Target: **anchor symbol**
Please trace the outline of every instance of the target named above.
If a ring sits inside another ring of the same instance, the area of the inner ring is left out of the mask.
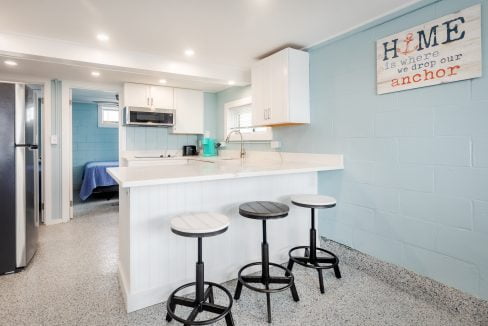
[[[405,48],[406,49],[402,50],[399,48],[397,49],[401,54],[406,55],[415,51],[418,49],[418,45],[413,48],[414,49],[409,49],[409,45],[412,41],[413,43],[413,33],[408,33],[403,41],[405,44]]]

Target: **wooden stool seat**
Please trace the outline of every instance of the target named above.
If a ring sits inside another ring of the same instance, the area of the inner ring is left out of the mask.
[[[254,201],[252,202],[247,202],[239,206],[239,211],[240,215],[246,217],[254,219],[265,219],[282,218],[287,216],[289,212],[289,207],[286,205],[278,202],[264,201]]]
[[[200,213],[191,213],[179,215],[175,217],[171,220],[171,230],[176,234],[187,237],[207,237],[220,234],[226,231],[229,225],[229,221],[228,217],[222,214],[210,212],[204,212]]]
[[[298,195],[291,196],[291,201],[294,205],[302,207],[311,208],[330,208],[336,206],[336,199],[332,197],[328,196],[313,194],[302,194]]]

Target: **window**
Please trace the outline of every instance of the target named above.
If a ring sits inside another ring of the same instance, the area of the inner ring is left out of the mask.
[[[243,135],[244,140],[272,140],[272,132],[270,127],[252,127],[252,99],[248,97],[236,101],[225,103],[225,133],[226,137],[232,130],[239,130]],[[237,134],[232,134],[230,141],[236,141],[240,140],[240,136]]]
[[[99,105],[98,108],[98,127],[103,128],[118,128],[119,124],[119,110],[118,106]]]

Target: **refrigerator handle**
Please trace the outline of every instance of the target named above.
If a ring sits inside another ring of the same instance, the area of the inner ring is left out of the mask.
[[[30,144],[16,144],[15,147],[26,147],[31,150],[35,150],[38,149],[38,145]]]

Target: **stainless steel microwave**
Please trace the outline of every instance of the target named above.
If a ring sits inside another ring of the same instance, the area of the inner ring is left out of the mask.
[[[158,126],[169,127],[175,125],[176,111],[171,109],[160,109],[140,107],[126,107],[124,115],[124,123],[127,125],[150,126]]]

